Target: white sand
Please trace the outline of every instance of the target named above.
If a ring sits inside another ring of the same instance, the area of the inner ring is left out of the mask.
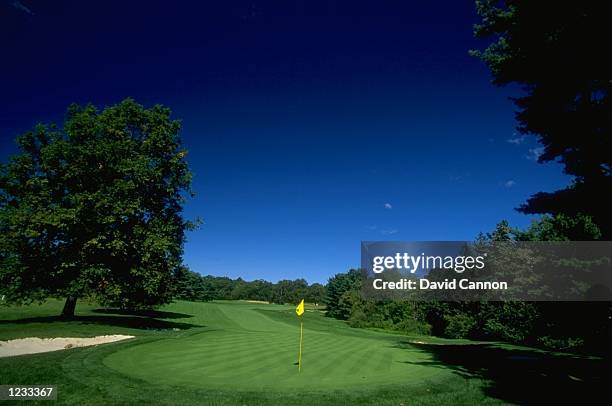
[[[89,346],[108,343],[133,338],[135,336],[121,335],[106,335],[87,338],[66,338],[62,337],[56,338],[45,338],[31,337],[4,341],[0,341],[0,357],[46,352],[61,350],[72,348]]]

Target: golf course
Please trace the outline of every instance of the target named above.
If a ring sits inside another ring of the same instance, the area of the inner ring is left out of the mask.
[[[90,337],[109,334],[127,334],[136,338],[115,343],[43,353],[0,358],[0,383],[5,384],[58,384],[58,402],[62,404],[132,404],[148,402],[167,404],[230,404],[253,405],[282,404],[366,404],[389,405],[412,404],[477,404],[524,403],[560,397],[593,396],[603,389],[607,373],[603,359],[550,353],[532,349],[501,344],[439,339],[434,337],[416,337],[348,327],[344,322],[324,317],[324,313],[308,305],[304,317],[304,343],[301,373],[297,366],[300,327],[293,306],[256,303],[245,301],[191,302],[179,301],[157,311],[133,312],[98,308],[95,304],[79,303],[75,318],[68,320],[55,316],[63,304],[59,301],[51,300],[41,305],[0,308],[0,340],[30,337]]]
[[[121,350],[106,358],[104,362],[108,367],[153,383],[163,381],[176,385],[201,386],[239,390],[294,391],[298,388],[310,390],[350,389],[365,385],[379,385],[405,383],[407,376],[412,376],[413,384],[420,385],[442,371],[408,363],[428,361],[428,357],[415,349],[402,349],[395,345],[393,338],[374,334],[356,334],[352,331],[333,329],[334,324],[326,325],[319,320],[313,319],[314,329],[306,328],[307,336],[305,340],[302,371],[298,372],[296,365],[299,335],[299,329],[295,315],[291,319],[284,306],[274,306],[273,311],[238,302],[231,303],[203,305],[194,304],[185,310],[191,313],[202,312],[202,322],[210,320],[211,327],[210,331],[183,338],[178,347],[176,340],[161,340]]]

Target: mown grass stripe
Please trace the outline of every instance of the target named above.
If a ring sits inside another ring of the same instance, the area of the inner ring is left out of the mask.
[[[105,360],[106,364],[124,373],[152,382],[162,379],[169,384],[222,388],[235,388],[239,390],[290,390],[297,387],[314,389],[351,387],[363,385],[366,376],[367,383],[390,384],[404,380],[406,364],[392,364],[394,353],[404,354],[409,358],[414,355],[399,348],[392,348],[395,338],[388,335],[350,329],[343,324],[319,315],[308,315],[305,321],[303,363],[303,371],[298,373],[296,364],[299,341],[299,325],[291,309],[228,303],[208,303],[199,305],[204,309],[198,313],[197,322],[212,330],[184,337],[180,340],[169,339],[131,346],[108,356]]]

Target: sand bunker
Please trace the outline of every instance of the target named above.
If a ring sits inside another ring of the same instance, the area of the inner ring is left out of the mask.
[[[33,337],[4,341],[0,341],[0,357],[46,352],[103,344],[133,338],[135,336],[123,335],[106,335],[87,338],[43,338]]]

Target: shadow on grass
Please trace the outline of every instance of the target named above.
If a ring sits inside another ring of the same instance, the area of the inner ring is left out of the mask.
[[[0,320],[0,328],[4,325],[24,325],[32,323],[58,323],[103,325],[136,329],[153,330],[165,330],[178,329],[183,330],[203,326],[189,323],[169,321],[149,317],[129,316],[93,315],[95,316],[75,316],[70,318],[66,318],[59,316],[53,316],[35,317],[12,320]]]
[[[572,403],[581,404],[598,403],[608,398],[611,379],[609,360],[560,355],[519,349],[501,348],[495,345],[485,344],[457,345],[437,345],[419,344],[404,342],[401,346],[412,345],[431,354],[433,360],[425,362],[406,362],[412,364],[452,369],[462,377],[479,377],[489,382],[484,391],[486,395],[517,404],[567,404]]]
[[[188,314],[155,310],[130,310],[114,308],[98,308],[91,311],[95,313],[117,315],[126,315],[133,316],[154,318],[159,319],[178,319],[191,318],[194,316]]]

